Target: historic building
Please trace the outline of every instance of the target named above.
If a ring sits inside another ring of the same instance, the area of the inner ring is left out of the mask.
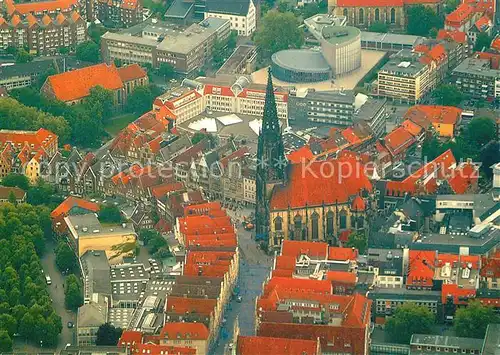
[[[437,13],[441,12],[442,1],[438,0],[387,0],[375,2],[368,0],[328,0],[328,4],[329,12],[333,12],[337,16],[345,16],[347,19],[347,24],[353,26],[367,28],[375,22],[382,22],[387,24],[393,28],[404,28],[406,24],[406,12],[408,7],[413,5],[420,4],[432,7]]]
[[[285,155],[281,129],[278,117],[272,80],[271,70],[269,70],[268,78],[262,123],[262,128],[258,140],[256,182],[256,237],[267,238],[270,226],[269,213],[269,198],[272,193],[274,186],[284,183],[286,179],[286,173],[287,161]]]

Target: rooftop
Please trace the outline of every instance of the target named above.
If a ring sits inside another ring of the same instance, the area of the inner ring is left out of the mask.
[[[283,50],[273,54],[272,59],[278,66],[291,70],[298,70],[304,72],[329,72],[332,70],[324,58],[321,52],[307,49],[289,49],[287,50]]]
[[[107,224],[105,225],[100,223],[95,213],[88,213],[88,214],[69,216],[65,218],[65,220],[74,236],[78,238],[87,237],[106,237],[112,235],[116,235],[135,234],[135,233],[132,223],[114,224],[113,225]]]
[[[351,40],[361,34],[360,30],[358,28],[350,26],[332,26],[324,26],[322,30],[322,35],[325,40],[332,44],[340,44]]]
[[[486,77],[496,78],[500,78],[500,70],[496,69],[491,69],[491,60],[487,59],[470,58],[465,58],[453,71],[454,75],[455,73],[467,74]]]
[[[395,44],[411,46],[415,46],[423,41],[423,37],[403,34],[387,33],[381,33],[373,32],[361,31],[361,42],[377,42],[391,44]]]
[[[247,16],[249,9],[250,0],[206,0],[206,8],[205,12],[212,13],[217,13],[241,16]]]
[[[444,346],[453,349],[478,349],[478,350],[482,348],[483,341],[482,339],[447,336],[432,335],[422,334],[413,334],[409,345],[426,346]]]
[[[426,64],[421,63],[419,59],[422,55],[419,53],[413,52],[407,49],[403,49],[394,55],[390,57],[389,61],[381,68],[380,72],[386,72],[390,74],[396,73],[397,75],[408,76],[412,77],[417,75],[422,69],[426,67]]]

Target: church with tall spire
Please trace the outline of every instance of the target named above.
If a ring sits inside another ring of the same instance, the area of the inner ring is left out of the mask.
[[[274,186],[286,183],[286,174],[288,163],[285,155],[281,129],[277,111],[272,78],[271,69],[269,69],[264,108],[263,112],[262,125],[258,139],[257,158],[256,185],[256,210],[255,214],[256,240],[261,239],[267,242],[270,229],[270,199]]]

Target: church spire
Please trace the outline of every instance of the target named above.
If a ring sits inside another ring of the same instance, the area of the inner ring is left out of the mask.
[[[284,183],[286,177],[285,174],[287,163],[284,151],[284,147],[282,139],[281,129],[276,106],[271,70],[269,69],[268,79],[262,122],[262,127],[258,138],[257,159],[256,184],[256,235],[267,241],[269,237],[270,223],[270,214],[269,203],[274,185]]]

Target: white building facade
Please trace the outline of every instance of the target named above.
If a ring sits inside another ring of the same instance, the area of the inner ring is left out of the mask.
[[[204,18],[213,17],[229,20],[231,24],[231,30],[237,31],[239,36],[249,36],[256,30],[256,8],[253,0],[248,0],[247,4],[240,1],[212,1],[208,0],[206,4],[206,10],[204,14]]]

